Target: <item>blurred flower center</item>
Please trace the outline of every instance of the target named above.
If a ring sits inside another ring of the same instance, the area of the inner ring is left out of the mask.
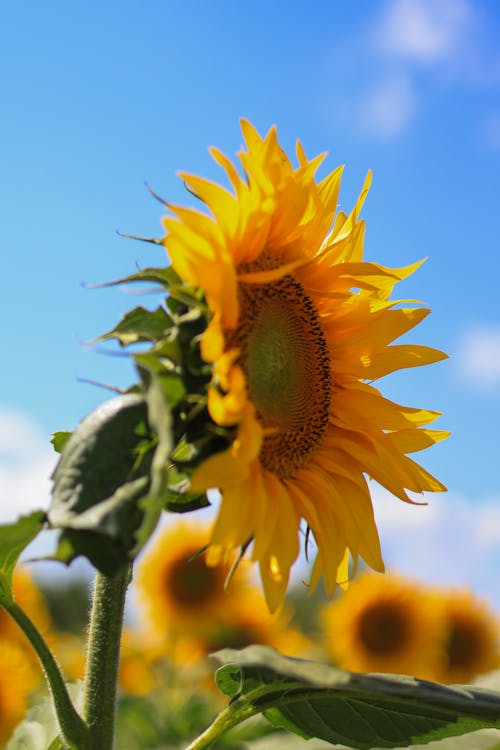
[[[222,591],[222,584],[220,572],[217,568],[207,566],[203,557],[199,556],[192,559],[188,557],[182,557],[172,564],[165,584],[169,594],[180,604],[189,607],[197,607],[211,600]]]
[[[230,345],[240,349],[240,363],[246,375],[250,397],[256,408],[258,418],[265,428],[272,428],[264,440],[260,460],[263,467],[283,478],[289,477],[306,464],[308,457],[321,440],[328,425],[332,392],[329,349],[315,305],[297,280],[289,275],[268,284],[240,283],[240,319],[238,329],[230,336]],[[238,271],[250,272],[263,269],[259,261],[259,266],[251,264]]]
[[[359,636],[367,651],[379,655],[387,655],[395,652],[403,646],[406,640],[408,632],[406,619],[398,607],[390,603],[378,603],[375,607],[369,608],[363,613],[359,623]]]
[[[471,623],[459,622],[453,622],[450,631],[446,651],[449,668],[453,669],[460,668],[467,668],[477,663],[481,653],[481,641],[480,636],[476,629]]]

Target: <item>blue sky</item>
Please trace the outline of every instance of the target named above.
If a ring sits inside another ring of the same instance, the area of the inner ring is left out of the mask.
[[[231,156],[241,147],[238,119],[245,115],[263,132],[274,123],[287,151],[300,137],[308,154],[330,152],[321,174],[344,162],[346,166],[340,201],[349,210],[369,167],[375,179],[363,213],[367,221],[366,258],[400,267],[428,255],[428,262],[397,290],[400,296],[425,300],[434,312],[408,339],[442,348],[452,355],[448,362],[388,378],[383,391],[403,403],[442,410],[439,427],[454,432],[451,439],[422,455],[424,464],[449,486],[449,493],[433,500],[429,509],[398,508],[397,501],[375,494],[386,559],[402,570],[440,580],[469,583],[500,601],[494,590],[500,537],[500,482],[498,475],[500,404],[500,315],[495,281],[500,272],[498,230],[500,183],[500,6],[493,0],[386,0],[352,3],[280,0],[239,3],[224,1],[41,3],[30,1],[3,7],[0,26],[0,80],[3,113],[0,122],[1,309],[4,323],[0,402],[0,515],[47,502],[48,476],[54,459],[47,445],[52,430],[71,428],[107,395],[101,390],[78,381],[79,377],[126,386],[132,375],[127,361],[94,352],[82,343],[113,326],[120,315],[141,300],[117,289],[90,290],[81,286],[121,277],[140,265],[163,262],[162,250],[118,238],[115,229],[147,236],[160,234],[161,207],[146,192],[144,180],[171,202],[190,202],[175,171],[182,169],[220,179],[206,148],[215,144]]]

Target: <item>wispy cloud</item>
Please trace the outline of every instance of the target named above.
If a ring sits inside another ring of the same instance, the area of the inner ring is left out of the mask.
[[[360,116],[363,129],[377,135],[386,136],[393,136],[405,129],[415,113],[417,106],[417,98],[410,78],[401,72],[390,76],[378,84],[369,92],[365,96],[360,107]]]
[[[448,586],[468,586],[500,608],[500,593],[498,589],[498,572],[500,561],[500,496],[474,502],[453,492],[427,496],[428,505],[420,507],[404,504],[376,485],[373,492],[374,505],[386,567],[426,582]]]
[[[392,0],[385,8],[380,19],[375,24],[373,34],[375,45],[380,52],[398,59],[416,63],[434,64],[455,58],[462,50],[475,22],[475,16],[472,6],[465,0]]]
[[[472,381],[477,385],[492,387],[500,385],[500,324],[494,325],[487,325],[477,325],[466,330],[459,345],[455,360],[463,377]]]
[[[356,100],[349,101],[348,95],[344,104],[350,122],[357,120],[361,131],[382,138],[393,138],[405,132],[419,116],[423,116],[432,91],[454,89],[500,88],[500,47],[487,7],[468,0],[388,0],[374,7],[376,11],[358,40],[350,40],[357,50],[358,68],[364,70],[364,83],[356,82]],[[499,138],[496,129],[496,119],[486,125],[484,144],[495,145]],[[351,60],[353,55],[344,51],[342,59]],[[346,77],[353,73],[352,69],[346,66]]]

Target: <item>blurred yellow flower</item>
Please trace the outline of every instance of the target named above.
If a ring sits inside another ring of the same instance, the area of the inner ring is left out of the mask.
[[[285,654],[295,656],[305,656],[311,648],[308,638],[297,630],[289,627],[290,612],[281,610],[271,615],[259,591],[249,590],[243,597],[237,593],[231,607],[222,609],[214,616],[204,622],[202,627],[195,632],[186,632],[180,635],[176,650],[177,655],[182,654],[182,660],[196,661],[220,649],[227,648],[240,649],[252,644],[259,644],[273,646]]]
[[[500,620],[487,605],[470,591],[464,589],[460,590],[452,589],[446,592],[435,591],[436,602],[435,606],[441,608],[443,623],[440,656],[436,667],[429,677],[437,681],[447,683],[466,683],[478,675],[500,667]]]
[[[203,290],[211,316],[200,347],[204,360],[213,365],[214,378],[208,393],[209,412],[216,425],[238,427],[230,448],[206,459],[192,478],[192,490],[221,489],[222,503],[210,540],[209,563],[217,563],[228,551],[253,541],[252,556],[258,563],[269,609],[275,610],[285,595],[291,567],[299,553],[299,526],[303,518],[315,537],[318,550],[311,581],[314,585],[323,573],[328,593],[348,579],[349,551],[355,561],[360,555],[374,570],[384,570],[366,475],[373,477],[402,500],[409,501],[406,491],[442,491],[444,486],[405,454],[424,449],[448,434],[425,428],[439,413],[400,405],[384,398],[371,382],[395,370],[434,362],[446,356],[437,350],[409,344],[389,345],[427,316],[428,310],[389,298],[395,284],[410,275],[420,263],[394,270],[363,260],[364,223],[359,216],[372,179],[369,173],[352,213],[336,212],[342,170],[341,166],[317,183],[314,176],[325,155],[308,160],[301,144],[297,143],[298,168],[294,168],[278,142],[275,127],[262,139],[249,122],[241,121],[246,150],[239,153],[244,172],[242,179],[232,162],[215,148],[210,153],[227,174],[233,193],[206,179],[187,174],[180,174],[190,190],[207,206],[211,215],[179,206],[168,206],[174,215],[164,218],[166,249],[176,272],[186,282]]]
[[[188,629],[192,632],[203,628],[206,622],[217,616],[219,612],[230,607],[234,596],[234,589],[242,582],[243,572],[240,568],[234,577],[230,595],[226,594],[224,586],[228,571],[225,565],[208,566],[203,548],[206,544],[207,530],[203,525],[189,525],[179,521],[159,533],[137,566],[135,579],[139,600],[152,631],[161,639],[168,634]]]
[[[325,606],[321,613],[327,649],[334,661],[341,667],[351,671],[368,672],[391,672],[426,677],[430,676],[439,657],[441,629],[442,622],[440,608],[424,589],[415,583],[393,575],[364,574],[354,581],[347,592]]]
[[[194,664],[212,652],[225,647],[240,648],[255,643],[273,646],[291,655],[305,654],[310,646],[308,639],[289,625],[291,610],[287,609],[271,614],[262,596],[249,576],[249,566],[243,562],[236,570],[227,591],[223,588],[229,570],[223,565],[208,566],[204,555],[197,554],[207,537],[207,528],[201,525],[190,526],[178,521],[160,533],[137,566],[136,581],[139,603],[142,607],[147,624],[143,632],[130,633],[128,648],[125,640],[125,653],[131,655],[129,671],[133,671],[133,644],[138,652],[144,643],[144,652],[152,648],[156,659],[163,641],[163,656],[175,663]]]
[[[34,671],[32,662],[17,642],[0,639],[0,743],[4,742],[9,736],[14,728],[22,719],[27,709],[29,696],[39,682],[38,676]]]

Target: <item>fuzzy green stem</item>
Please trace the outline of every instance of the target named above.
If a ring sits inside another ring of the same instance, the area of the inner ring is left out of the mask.
[[[216,718],[212,724],[185,749],[188,750],[203,750],[208,747],[223,734],[230,729],[259,712],[256,708],[248,705],[236,712],[232,703],[224,709]]]
[[[66,745],[72,750],[82,750],[85,746],[87,727],[73,705],[58,665],[53,655],[42,636],[34,624],[14,600],[2,601],[2,605],[22,630],[30,642],[36,653],[44,671],[50,689],[62,736]]]
[[[126,591],[131,577],[131,565],[112,577],[98,572],[96,576],[89,635],[85,683],[84,706],[83,714],[89,729],[87,750],[112,750],[113,746],[116,705],[116,698],[121,636]]]

